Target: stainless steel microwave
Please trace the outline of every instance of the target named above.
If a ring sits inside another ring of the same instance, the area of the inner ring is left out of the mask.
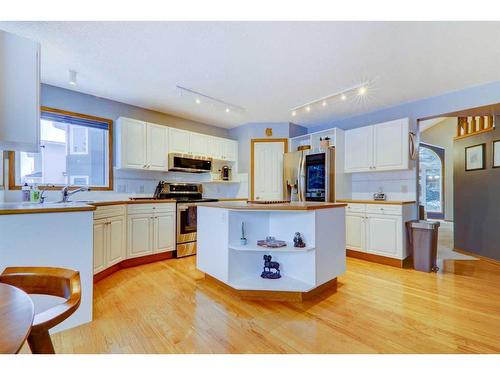
[[[170,153],[168,163],[168,170],[173,171],[195,173],[206,173],[211,172],[212,168],[212,159],[206,157],[175,153]]]

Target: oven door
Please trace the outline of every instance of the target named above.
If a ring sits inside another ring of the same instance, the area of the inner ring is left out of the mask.
[[[326,155],[323,151],[322,153],[309,154],[305,156],[305,201],[325,201],[326,191]]]
[[[197,207],[195,203],[177,203],[177,234],[176,243],[182,243],[196,241],[197,235]]]

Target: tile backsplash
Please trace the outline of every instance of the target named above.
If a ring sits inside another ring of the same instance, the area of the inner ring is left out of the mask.
[[[352,182],[352,199],[373,199],[373,194],[381,190],[387,195],[387,200],[416,200],[416,189],[417,183],[414,169],[402,171],[375,172],[357,173],[351,174]]]

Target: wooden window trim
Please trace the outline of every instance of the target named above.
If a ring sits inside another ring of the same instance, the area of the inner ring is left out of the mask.
[[[49,112],[92,120],[103,122],[108,124],[108,186],[89,186],[90,189],[94,191],[110,191],[114,189],[113,168],[113,120],[108,119],[95,116],[78,113],[42,106],[41,109],[42,112]],[[9,151],[8,174],[9,172],[9,190],[21,190],[21,185],[16,185],[15,164],[15,151]],[[45,190],[59,190],[63,187],[60,185],[55,186],[51,185],[39,185],[38,188]],[[71,185],[69,189],[76,189],[83,186]]]

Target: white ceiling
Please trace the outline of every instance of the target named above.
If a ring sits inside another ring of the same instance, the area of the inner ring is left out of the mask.
[[[334,120],[381,108],[440,94],[500,79],[500,23],[451,22],[0,22],[0,28],[40,41],[42,45],[42,82],[169,113],[228,128],[249,122],[275,122],[290,121],[307,126],[331,124]],[[372,82],[367,95],[362,100],[355,98],[342,102],[329,103],[326,107],[314,106],[310,113],[300,113],[295,117],[291,117],[291,108],[360,83],[367,80]],[[175,85],[180,85],[246,108],[244,113],[226,113],[223,108],[194,103],[194,98],[180,95]],[[68,86],[68,68],[78,71],[78,87]]]

